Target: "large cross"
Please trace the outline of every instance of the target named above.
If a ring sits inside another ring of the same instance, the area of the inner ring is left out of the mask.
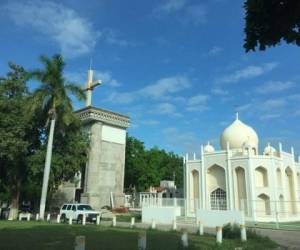
[[[102,83],[102,81],[100,80],[93,81],[93,70],[89,69],[91,70],[88,70],[88,79],[85,90],[86,92],[86,107],[91,106],[92,104],[92,93],[93,89]]]

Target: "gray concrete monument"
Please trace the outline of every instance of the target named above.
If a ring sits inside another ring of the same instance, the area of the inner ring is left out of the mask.
[[[83,123],[84,129],[88,134],[90,143],[88,150],[88,159],[86,165],[82,167],[82,171],[75,179],[79,180],[73,184],[73,192],[70,192],[70,183],[66,183],[60,187],[58,192],[61,198],[55,201],[57,207],[66,202],[75,202],[88,203],[95,209],[99,209],[104,206],[114,206],[116,207],[124,205],[125,198],[123,191],[124,182],[125,162],[126,130],[129,126],[129,117],[121,114],[98,108],[92,106],[92,92],[95,87],[101,83],[101,81],[93,81],[93,70],[88,70],[88,79],[86,88],[87,98],[85,107],[74,112],[80,118]],[[112,198],[113,204],[111,202]]]
[[[124,199],[123,190],[124,182],[125,160],[126,130],[129,125],[129,118],[126,116],[90,106],[77,111],[75,112],[83,122],[85,130],[87,131],[90,137],[90,144],[88,156],[88,160],[86,165],[85,172],[82,176],[84,180],[83,184],[83,192],[81,196],[81,202],[87,203],[98,209],[105,205],[111,205],[111,196],[116,203],[112,205],[118,206],[123,205]]]
[[[93,81],[93,70],[88,70],[88,80],[86,88],[87,97],[86,100],[86,107],[75,112],[82,121],[90,139],[90,145],[88,153],[88,160],[85,169],[85,173],[81,177],[83,192],[81,196],[80,202],[87,203],[98,209],[106,205],[111,206],[122,206],[125,199],[123,192],[125,168],[125,157],[126,135],[126,130],[129,126],[129,117],[103,109],[92,107],[92,92],[95,86],[99,85],[102,82],[99,80]]]

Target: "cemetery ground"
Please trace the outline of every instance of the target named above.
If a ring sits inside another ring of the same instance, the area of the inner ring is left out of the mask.
[[[132,228],[115,227],[100,225],[88,225],[84,226],[75,224],[71,225],[32,221],[0,221],[0,250],[19,250],[24,249],[37,250],[43,249],[47,250],[51,249],[60,250],[73,250],[75,237],[81,235],[86,236],[86,250],[95,250],[99,249],[104,250],[114,249],[119,250],[132,250],[137,249],[138,233],[144,229]],[[275,249],[278,245],[267,238],[255,235],[248,235],[248,242],[242,243],[238,235],[232,238],[224,239],[222,245],[216,245],[215,236],[211,235],[200,236],[196,234],[189,233],[189,249],[228,249],[254,249],[258,250],[269,249]],[[181,233],[172,231],[146,230],[147,240],[147,250],[163,250],[182,249],[180,246],[180,239]]]

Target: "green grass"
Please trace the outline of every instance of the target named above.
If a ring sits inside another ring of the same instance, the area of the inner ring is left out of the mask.
[[[16,221],[12,222],[6,221],[0,221],[0,250],[47,250],[51,249],[60,250],[73,250],[75,236],[82,235],[86,236],[86,250],[95,250],[99,249],[104,250],[114,249],[121,250],[132,250],[137,249],[137,234],[142,230],[136,229],[114,228],[101,226],[91,225],[84,226],[80,225],[74,225],[70,226],[65,224],[56,225],[43,222],[22,222]],[[259,250],[276,248],[276,244],[268,239],[260,237],[248,240],[247,243],[241,243],[239,239],[225,239],[221,247],[216,245],[214,236],[207,235],[203,236],[189,234],[190,250],[199,249],[203,250],[218,249],[233,249],[236,247],[243,247],[243,249],[252,249]],[[180,249],[180,233],[174,232],[163,232],[156,230],[147,230],[147,250],[175,250]]]
[[[135,218],[135,222],[141,222],[141,214],[137,213],[131,213],[129,214],[121,214],[117,215],[117,221],[124,222],[131,222],[131,218],[133,217]]]

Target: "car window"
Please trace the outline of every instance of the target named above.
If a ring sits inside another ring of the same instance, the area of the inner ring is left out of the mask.
[[[93,210],[91,206],[87,205],[78,205],[78,210],[82,211],[83,210]]]
[[[67,208],[67,210],[71,210],[71,205],[68,205]]]
[[[72,207],[72,211],[76,211],[76,206],[74,204]]]
[[[67,205],[63,205],[62,209],[65,210],[67,207]]]

